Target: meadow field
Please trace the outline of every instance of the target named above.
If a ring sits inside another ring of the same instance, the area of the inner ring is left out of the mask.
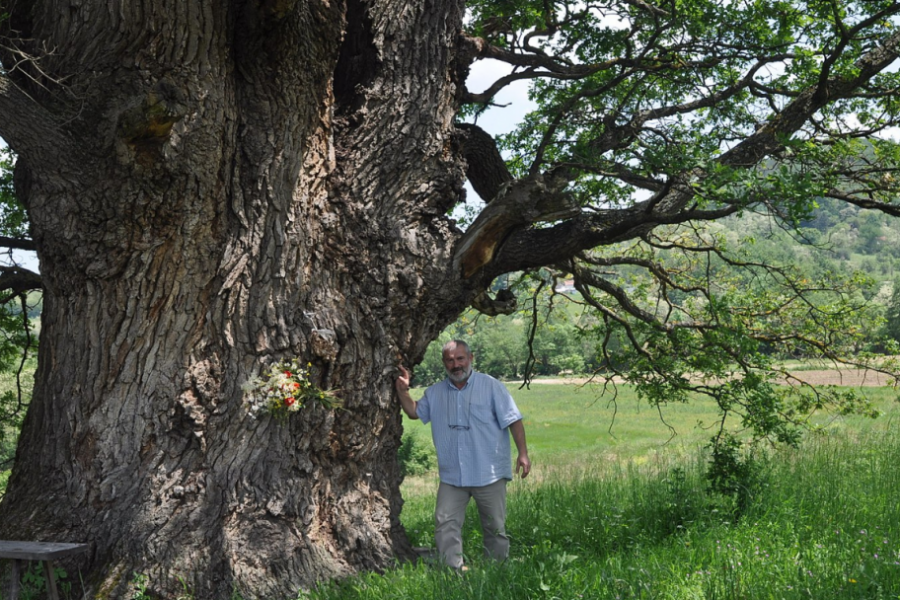
[[[529,391],[510,386],[524,414],[534,472],[530,478],[510,483],[508,530],[513,543],[510,560],[500,565],[481,560],[481,541],[474,509],[467,515],[465,552],[470,571],[457,575],[426,560],[399,565],[383,574],[367,574],[299,593],[298,597],[319,600],[392,599],[540,599],[553,600],[614,599],[900,599],[900,409],[895,392],[887,388],[865,388],[882,413],[878,419],[821,416],[822,433],[809,437],[799,449],[773,449],[759,455],[745,481],[742,502],[707,492],[704,450],[716,412],[702,401],[657,410],[641,403],[630,389],[621,385],[616,398],[572,385],[533,385]],[[415,546],[433,547],[432,513],[437,479],[432,473],[406,478],[402,519]],[[428,426],[406,422],[417,444],[430,444]]]

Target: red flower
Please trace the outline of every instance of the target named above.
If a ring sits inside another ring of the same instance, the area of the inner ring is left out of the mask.
[[[294,388],[297,389],[298,389],[302,386],[301,385],[299,382],[295,382],[294,384]]]
[[[292,397],[287,397],[285,400],[286,407],[287,406],[291,406],[295,403],[295,399]]]
[[[292,377],[292,373],[291,372],[286,370],[284,373],[287,377]]]

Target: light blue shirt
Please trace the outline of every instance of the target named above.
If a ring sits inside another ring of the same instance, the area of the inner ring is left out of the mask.
[[[489,375],[473,372],[461,391],[448,378],[429,387],[416,405],[416,413],[423,423],[431,423],[432,435],[437,455],[440,481],[458,487],[479,487],[488,485],[502,479],[512,479],[509,425],[523,418],[505,386]]]

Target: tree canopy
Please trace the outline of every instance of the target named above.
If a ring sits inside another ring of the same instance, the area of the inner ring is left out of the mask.
[[[473,119],[501,88],[523,78],[533,81],[531,97],[538,107],[515,132],[501,139],[515,180],[500,191],[465,236],[476,237],[498,203],[514,206],[520,189],[544,199],[555,194],[571,213],[552,213],[549,222],[514,232],[486,267],[494,276],[509,268],[547,266],[560,277],[571,276],[583,301],[594,308],[600,320],[594,332],[606,357],[604,375],[634,382],[653,403],[687,399],[689,390],[714,395],[725,415],[733,415],[757,435],[790,442],[808,411],[831,404],[844,410],[853,404],[841,393],[792,387],[775,386],[788,376],[773,366],[768,349],[896,372],[891,360],[868,361],[860,351],[860,335],[878,320],[859,294],[864,280],[827,271],[811,276],[790,262],[758,262],[741,246],[753,240],[731,240],[702,223],[760,213],[797,237],[819,203],[834,201],[897,216],[897,84],[898,3],[891,2],[634,2],[553,3],[481,2],[471,4],[469,41],[477,55],[510,63],[512,71],[485,90],[464,96]],[[545,186],[538,195],[530,191],[539,180]]]

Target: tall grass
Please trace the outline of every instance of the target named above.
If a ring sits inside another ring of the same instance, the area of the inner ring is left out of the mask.
[[[430,563],[402,564],[382,575],[368,574],[300,593],[300,597],[321,600],[421,598],[448,599],[730,599],[900,599],[900,437],[897,432],[899,410],[889,407],[893,414],[868,427],[840,428],[810,439],[798,450],[772,452],[760,460],[744,511],[736,515],[731,502],[708,494],[703,473],[704,457],[698,452],[684,459],[571,465],[540,481],[514,481],[510,486],[508,528],[513,542],[510,560],[503,564],[483,561],[475,512],[468,514],[464,551],[472,568],[461,576]],[[407,490],[409,497],[401,517],[415,545],[433,546],[432,499],[425,484]]]

